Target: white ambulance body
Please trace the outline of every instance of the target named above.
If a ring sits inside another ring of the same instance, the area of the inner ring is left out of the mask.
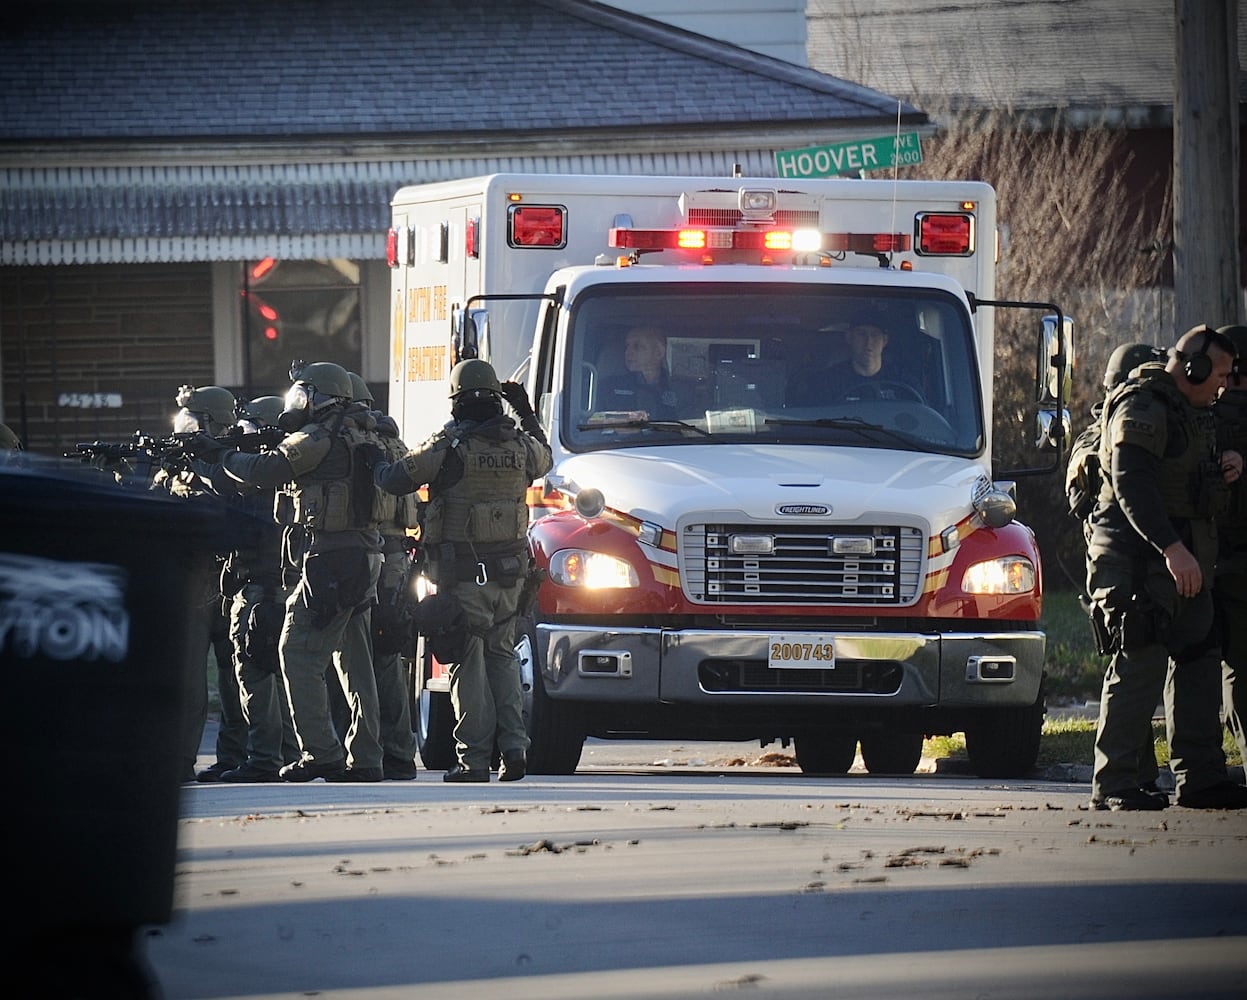
[[[389,255],[394,277],[390,410],[414,447],[448,419],[448,371],[460,357],[481,356],[526,386],[550,438],[555,468],[531,492],[530,548],[546,578],[518,636],[535,773],[574,771],[586,736],[792,741],[804,771],[847,771],[858,745],[871,772],[913,771],[925,734],[965,732],[972,763],[983,776],[1023,773],[1034,763],[1044,711],[1040,563],[1033,533],[1013,519],[1012,484],[995,483],[991,463],[995,193],[982,182],[498,175],[401,189],[394,199]],[[1037,421],[1060,449],[1070,325],[1058,310],[1038,321]],[[419,739],[426,765],[443,768],[453,761],[445,668],[420,651],[414,668]],[[865,325],[883,329],[886,380],[844,386],[852,336]],[[658,331],[662,366],[654,384],[644,382],[626,344],[636,330]],[[1051,311],[1039,303],[994,303]]]

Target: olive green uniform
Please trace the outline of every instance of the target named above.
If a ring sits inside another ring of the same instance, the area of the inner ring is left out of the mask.
[[[236,503],[239,514],[249,526],[247,543],[230,554],[223,579],[229,582],[230,614],[229,631],[242,709],[248,725],[247,762],[252,771],[274,773],[300,756],[284,685],[281,681],[278,642],[284,617],[285,592],[282,586],[282,527],[273,522],[274,491],[244,487]]]
[[[552,466],[549,445],[518,429],[510,417],[500,416],[480,422],[453,422],[399,462],[377,469],[379,486],[392,493],[405,495],[428,483],[430,500],[421,518],[421,552],[426,572],[442,592],[452,591],[464,611],[465,631],[462,653],[450,669],[450,692],[457,719],[454,734],[459,765],[469,771],[488,771],[495,742],[500,753],[527,751],[530,742],[524,725],[519,671],[514,649],[517,605],[527,569],[527,487]]]
[[[1247,488],[1241,478],[1232,486],[1229,510],[1219,522],[1219,546],[1214,595],[1222,644],[1222,674],[1225,721],[1238,745],[1243,760],[1247,763]],[[1212,409],[1218,423],[1219,444],[1224,449],[1237,451],[1247,459],[1247,390],[1227,388]]]
[[[1148,364],[1137,370],[1139,377],[1116,390],[1106,403],[1100,467],[1107,471],[1090,522],[1087,592],[1107,635],[1112,657],[1104,679],[1096,737],[1092,797],[1095,802],[1142,784],[1138,769],[1140,735],[1164,695],[1172,767],[1179,797],[1226,780],[1220,735],[1220,664],[1213,624],[1211,588],[1216,552],[1215,517],[1224,497],[1211,414],[1192,408],[1161,364]],[[1164,549],[1181,540],[1199,561],[1205,586],[1194,598],[1181,598],[1161,556]]]
[[[300,577],[287,601],[279,645],[280,667],[303,760],[323,769],[341,764],[355,770],[381,772],[382,760],[376,687],[371,665],[370,611],[381,566],[381,543],[374,506],[379,492],[372,486],[371,473],[358,453],[367,446],[380,447],[367,407],[339,407],[285,438],[273,453],[258,454],[228,453],[222,463],[231,476],[254,485],[277,487],[277,521],[303,526],[306,541]],[[349,729],[341,741],[332,726],[325,675],[331,665],[337,675],[352,716]]]
[[[378,636],[374,621],[373,637],[374,649],[373,665],[378,695],[380,718],[380,736],[384,754],[384,768],[388,776],[414,775],[417,748],[412,724],[409,685],[409,665],[402,652],[377,647]],[[378,585],[378,602],[393,607],[401,598],[397,591],[411,582],[409,573],[411,558],[408,548],[408,529],[417,527],[417,505],[414,495],[397,496],[393,518],[378,524],[383,541],[381,574]],[[408,450],[392,417],[373,411],[378,433],[382,439],[386,460],[400,461]]]
[[[221,716],[216,739],[214,764],[201,773],[205,780],[215,780],[221,772],[241,764],[247,756],[247,725],[241,703],[241,696],[233,667],[229,637],[228,608],[220,591],[223,558],[218,556],[196,568],[200,583],[196,588],[196,613],[192,620],[191,637],[194,674],[184,712],[183,778],[188,781],[197,777],[195,769],[207,718],[208,698],[207,658],[210,651],[216,662],[216,677]],[[223,501],[211,488],[212,484],[191,470],[183,470],[171,475],[162,470],[154,476],[153,488],[162,488],[172,495],[196,503],[218,503]]]

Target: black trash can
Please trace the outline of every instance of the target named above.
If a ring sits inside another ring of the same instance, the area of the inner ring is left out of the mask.
[[[18,955],[31,962],[35,995],[147,996],[134,938],[141,925],[166,923],[171,919],[182,762],[178,759],[184,707],[193,670],[187,638],[196,570],[221,547],[224,524],[217,509],[118,484],[96,473],[33,460],[23,469],[0,467],[0,661],[6,679],[9,720],[4,726],[9,868],[17,882]],[[91,983],[80,992],[78,976]]]

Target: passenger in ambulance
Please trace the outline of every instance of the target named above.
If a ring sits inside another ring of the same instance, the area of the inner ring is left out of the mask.
[[[699,386],[695,380],[672,376],[667,365],[667,341],[664,332],[652,325],[642,325],[631,328],[625,337],[624,354],[625,372],[613,378],[605,378],[597,397],[596,411],[641,411],[651,420],[674,419],[697,415],[699,406],[704,411],[704,403],[694,401]]]
[[[804,406],[846,400],[926,402],[922,391],[916,387],[911,366],[905,365],[899,344],[888,350],[893,338],[889,331],[877,320],[871,318],[854,321],[843,334],[843,343],[848,352],[843,359],[826,367],[808,366],[798,372],[788,392],[788,405]]]

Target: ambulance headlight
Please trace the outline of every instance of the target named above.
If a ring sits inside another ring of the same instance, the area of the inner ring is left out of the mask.
[[[1023,556],[1008,556],[976,563],[970,566],[963,575],[962,588],[964,593],[987,595],[1003,595],[1028,593],[1034,590],[1036,578],[1034,565]]]
[[[552,582],[560,586],[590,589],[630,589],[639,587],[638,575],[631,564],[608,554],[580,549],[563,549],[555,553],[549,563],[549,577]]]

